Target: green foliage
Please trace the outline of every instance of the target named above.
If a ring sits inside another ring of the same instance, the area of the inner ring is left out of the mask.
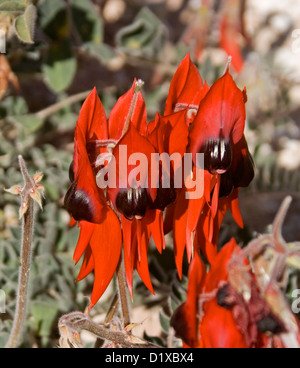
[[[37,15],[37,11],[35,6],[31,4],[25,9],[25,13],[19,16],[15,19],[14,24],[15,31],[18,37],[21,41],[25,43],[32,44],[34,39],[35,24]]]
[[[26,9],[26,5],[27,1],[25,0],[0,0],[0,11],[3,12],[14,12],[23,11]]]
[[[61,92],[65,90],[69,87],[72,82],[76,72],[77,67],[77,63],[75,58],[73,55],[71,45],[68,40],[64,40],[63,42],[59,43],[55,43],[50,46],[47,52],[45,65],[44,63],[43,68],[43,72],[45,80],[51,89],[55,92]]]
[[[167,39],[167,30],[159,18],[145,6],[137,15],[132,24],[121,29],[116,36],[116,44],[122,50],[132,55],[152,58],[156,57],[164,46]]]

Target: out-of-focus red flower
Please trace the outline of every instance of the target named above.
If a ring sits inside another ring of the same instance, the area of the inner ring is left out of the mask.
[[[220,24],[220,45],[223,50],[227,53],[227,55],[232,57],[232,65],[236,72],[240,74],[243,69],[244,65],[244,61],[241,50],[242,28],[242,17],[241,0],[228,0],[224,6],[223,15]]]
[[[197,5],[193,11],[193,16],[191,13],[189,24],[181,40],[194,51],[192,51],[193,58],[199,61],[205,49],[209,42],[209,36],[215,23],[219,34],[219,37],[217,41],[219,46],[227,55],[232,57],[232,66],[237,73],[241,73],[244,66],[244,59],[242,53],[243,42],[250,42],[246,34],[245,34],[243,18],[246,0],[231,0],[224,2],[218,7],[218,11],[216,13],[215,4],[212,0],[204,0],[197,8]]]
[[[177,336],[182,338],[186,347],[199,348],[246,348],[245,340],[237,327],[231,311],[225,309],[219,306],[217,302],[217,294],[218,288],[225,284],[228,280],[227,264],[235,252],[239,251],[235,241],[230,241],[217,256],[213,265],[208,273],[204,264],[197,253],[190,266],[189,275],[189,282],[187,294],[187,301],[175,311],[171,323],[175,329]]]
[[[78,280],[84,279],[94,269],[95,277],[94,287],[91,299],[91,307],[96,303],[106,289],[114,274],[120,258],[123,238],[126,275],[129,290],[132,296],[132,277],[135,267],[148,288],[153,292],[148,268],[147,253],[150,239],[152,235],[160,253],[164,247],[163,224],[162,212],[151,208],[156,196],[156,189],[146,189],[139,186],[132,186],[128,179],[133,170],[137,168],[137,163],[128,164],[128,158],[133,152],[143,153],[148,159],[155,150],[147,138],[147,121],[145,105],[141,92],[139,82],[135,81],[131,89],[118,100],[112,111],[108,120],[95,88],[82,106],[76,128],[73,166],[71,171],[73,182],[65,198],[65,204],[72,216],[72,224],[79,222],[80,235],[74,256],[76,264],[84,254],[84,258]],[[98,182],[104,179],[101,175],[103,169],[109,167],[113,156],[115,160],[116,185],[105,188],[99,187]],[[128,157],[124,157],[126,170],[120,168],[120,155],[119,150],[121,146],[126,147]],[[142,170],[141,176],[151,176],[146,166]]]
[[[175,311],[171,323],[175,329],[178,336],[182,338],[185,347],[200,348],[256,348],[279,347],[290,347],[299,345],[299,324],[287,304],[283,293],[275,282],[271,280],[267,288],[262,289],[258,280],[260,276],[253,273],[244,252],[238,247],[234,239],[227,243],[216,257],[208,272],[205,267],[197,252],[190,266],[189,275],[189,282],[186,302]]]

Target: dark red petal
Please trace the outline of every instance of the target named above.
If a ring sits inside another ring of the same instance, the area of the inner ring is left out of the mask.
[[[166,235],[170,233],[173,229],[175,212],[176,202],[166,208],[165,212],[164,225],[164,234]]]
[[[112,279],[118,265],[121,253],[122,241],[122,237],[119,219],[117,217],[112,210],[107,213],[105,221],[101,224],[95,226],[90,242],[90,247],[92,251],[95,266],[94,270],[95,274],[95,279],[91,300],[90,309],[94,306],[105,291]]]
[[[76,282],[78,282],[82,280],[94,270],[95,264],[92,251],[90,247],[91,246],[88,246],[85,251],[84,258],[80,271],[76,280]]]
[[[201,99],[200,95],[203,82],[199,72],[196,66],[192,62],[190,58],[190,54],[187,55],[180,64],[171,82],[169,93],[166,103],[166,106],[164,114],[165,116],[173,113],[177,104],[182,104],[187,106],[192,105],[198,105]]]
[[[80,227],[80,234],[75,250],[73,258],[74,262],[77,263],[80,259],[85,251],[89,243],[95,227],[96,226],[95,224],[84,221],[80,221],[79,225]]]

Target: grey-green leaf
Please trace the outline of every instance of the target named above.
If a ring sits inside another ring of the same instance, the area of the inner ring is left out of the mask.
[[[46,63],[43,67],[43,73],[46,81],[50,88],[57,93],[66,90],[71,84],[75,75],[77,68],[77,61],[72,52],[70,43],[66,41],[59,44],[54,44],[49,48]]]
[[[30,44],[34,43],[33,39],[34,39],[35,24],[36,22],[37,14],[37,10],[35,6],[31,4],[26,8],[26,9],[24,13],[16,18],[14,22],[14,25],[15,31],[18,37],[22,42]]]
[[[26,7],[25,3],[21,0],[0,0],[0,11],[3,12],[15,12],[24,11]]]

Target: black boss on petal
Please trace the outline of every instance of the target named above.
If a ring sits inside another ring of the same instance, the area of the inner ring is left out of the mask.
[[[177,196],[177,192],[175,188],[158,188],[157,191],[157,195],[155,200],[151,208],[156,209],[163,211],[164,209],[170,205],[175,201]]]
[[[145,216],[148,207],[150,203],[150,199],[147,190],[144,188],[131,188],[122,190],[121,190],[119,194],[117,195],[116,204],[118,211],[122,213],[128,220],[133,220],[134,218],[141,219]]]
[[[204,153],[204,168],[212,174],[216,173],[221,174],[225,173],[230,167],[232,162],[232,151],[230,143],[231,141],[222,137],[220,138],[213,138],[208,140],[201,149],[201,153]]]
[[[90,198],[86,192],[77,188],[77,184],[75,181],[71,186],[67,193],[65,197],[64,204],[66,208],[75,220],[79,221],[83,220],[89,222],[93,222],[94,218],[93,204]]]

